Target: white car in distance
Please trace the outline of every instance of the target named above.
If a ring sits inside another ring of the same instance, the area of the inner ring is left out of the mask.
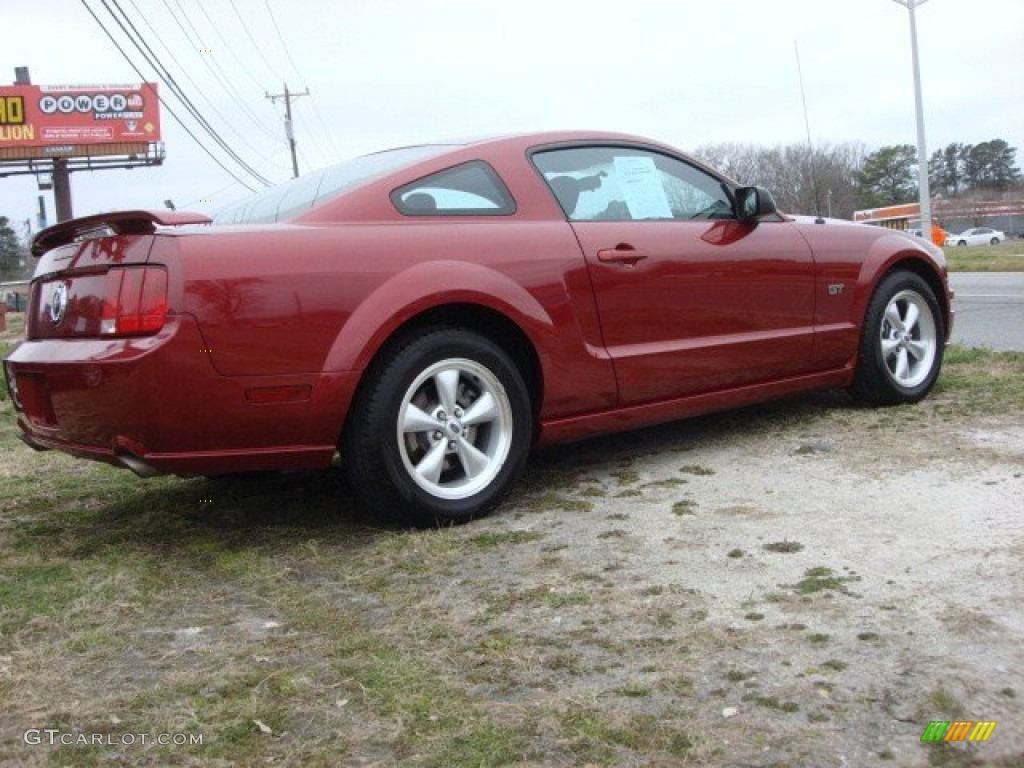
[[[952,234],[948,235],[945,241],[945,246],[962,246],[995,245],[1005,240],[1006,236],[1003,232],[986,227],[977,227],[966,230],[959,234]]]

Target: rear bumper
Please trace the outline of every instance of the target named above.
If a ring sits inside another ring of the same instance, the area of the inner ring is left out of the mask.
[[[6,361],[24,441],[35,449],[52,449],[130,469],[139,474],[211,474],[255,470],[319,467],[329,465],[358,376],[353,372],[226,377],[216,372],[197,326],[190,316],[175,316],[156,336],[126,339],[55,339],[23,342]],[[264,394],[284,393],[279,402]]]
[[[130,470],[142,478],[167,474],[190,475],[210,475],[251,471],[297,469],[324,467],[330,463],[335,452],[335,446],[296,446],[230,451],[172,453],[152,453],[135,446],[122,445],[118,448],[108,449],[45,438],[25,432],[18,436],[25,444],[37,451],[58,450],[77,457],[101,462]]]

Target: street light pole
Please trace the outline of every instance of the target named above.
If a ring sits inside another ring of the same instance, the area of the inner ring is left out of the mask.
[[[919,201],[922,237],[930,239],[932,217],[929,179],[928,174],[928,160],[926,147],[917,37],[915,11],[916,7],[924,4],[928,0],[893,0],[909,10],[916,117],[918,159]]]

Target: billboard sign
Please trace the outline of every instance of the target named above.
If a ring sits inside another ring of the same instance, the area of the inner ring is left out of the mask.
[[[145,144],[160,140],[159,102],[154,82],[130,85],[53,86],[18,85],[0,86],[0,159],[15,159],[65,157],[109,154],[117,146]]]

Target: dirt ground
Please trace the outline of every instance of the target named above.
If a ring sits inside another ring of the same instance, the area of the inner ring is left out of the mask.
[[[721,765],[905,765],[1024,764],[1024,726],[1019,699],[1024,693],[1024,574],[1024,421],[988,420],[973,424],[916,424],[913,410],[881,412],[835,409],[811,420],[799,408],[791,425],[784,406],[773,406],[766,417],[754,411],[592,444],[571,459],[581,472],[571,498],[586,498],[594,507],[582,514],[555,511],[521,517],[519,523],[544,533],[545,549],[557,549],[561,572],[600,573],[600,635],[628,639],[653,618],[651,637],[684,641],[677,671],[693,683],[686,727],[701,733],[705,760]],[[498,574],[474,574],[475,589],[565,589],[558,577],[536,575],[536,555],[521,546],[504,555]],[[596,682],[592,674],[563,682],[580,697],[663,678],[661,659],[646,672],[642,643],[609,678]],[[924,746],[919,739],[930,720],[997,720],[989,743],[958,748]],[[552,643],[577,626],[587,610],[544,618]],[[616,667],[610,655],[585,643],[573,647],[582,668]],[[658,633],[658,616],[669,625]]]

